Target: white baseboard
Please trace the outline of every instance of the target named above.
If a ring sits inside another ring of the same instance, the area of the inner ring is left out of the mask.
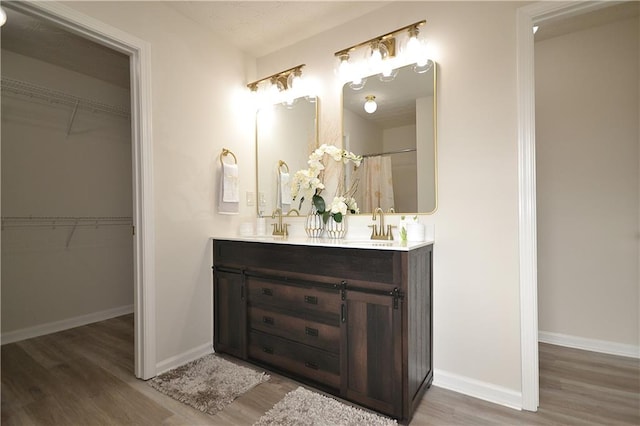
[[[158,375],[206,355],[213,353],[213,345],[211,341],[205,344],[183,353],[164,360],[156,364],[156,370]]]
[[[640,347],[638,346],[607,341],[585,338],[550,332],[539,331],[539,341],[545,343],[596,352],[634,358],[640,358]]]
[[[522,410],[522,394],[516,391],[489,383],[480,381],[448,372],[435,369],[434,375],[433,385],[439,387],[450,390],[483,400],[501,405],[518,410]]]
[[[62,331],[96,322],[102,321],[116,317],[133,313],[135,308],[132,304],[125,306],[88,314],[67,319],[34,326],[9,332],[2,333],[0,338],[2,345],[57,332]]]

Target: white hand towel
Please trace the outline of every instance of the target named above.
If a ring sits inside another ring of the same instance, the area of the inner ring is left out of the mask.
[[[281,172],[280,175],[280,183],[281,203],[284,205],[289,205],[292,203],[291,190],[290,181],[290,177],[289,173]]]
[[[220,173],[220,182],[218,194],[218,214],[227,214],[232,215],[239,214],[239,200],[236,202],[228,202],[224,201],[225,183],[225,168],[224,165]],[[237,165],[233,165],[236,169],[236,175],[237,173]],[[236,180],[236,187],[237,185],[237,177]]]
[[[239,193],[238,172],[238,168],[237,164],[223,164],[223,202],[239,202]]]

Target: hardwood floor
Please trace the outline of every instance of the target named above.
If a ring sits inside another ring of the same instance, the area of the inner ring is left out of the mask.
[[[206,415],[156,391],[133,375],[133,315],[121,317],[50,335],[1,346],[1,421],[5,425],[251,425],[287,393],[297,387],[297,383],[274,374],[269,382],[260,385],[243,395],[215,416]],[[413,419],[411,425],[585,425],[640,424],[640,368],[638,359],[619,357],[540,344],[540,407],[537,413],[513,410],[433,386],[426,394]]]

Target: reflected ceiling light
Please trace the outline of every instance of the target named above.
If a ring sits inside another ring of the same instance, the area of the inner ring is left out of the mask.
[[[6,23],[7,17],[5,10],[1,7],[0,8],[0,27],[4,25]]]
[[[539,26],[535,25],[537,26],[533,26],[533,34],[536,34],[537,30],[538,32]]]
[[[377,98],[373,95],[368,95],[365,97],[366,101],[364,104],[364,109],[367,113],[371,114],[375,112],[377,109],[377,103],[375,102],[375,98]]]

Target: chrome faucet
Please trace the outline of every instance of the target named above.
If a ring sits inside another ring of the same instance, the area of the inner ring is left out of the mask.
[[[385,230],[384,217],[384,212],[381,207],[377,207],[373,213],[372,219],[374,222],[377,218],[377,213],[379,213],[380,221],[380,228],[375,224],[368,226],[372,228],[371,240],[393,240],[392,228],[396,226],[388,225]]]
[[[278,223],[273,223],[272,225],[274,228],[272,235],[277,236],[288,236],[288,224],[283,224],[282,219],[282,212],[281,208],[276,208],[272,214],[272,219],[278,218]]]

